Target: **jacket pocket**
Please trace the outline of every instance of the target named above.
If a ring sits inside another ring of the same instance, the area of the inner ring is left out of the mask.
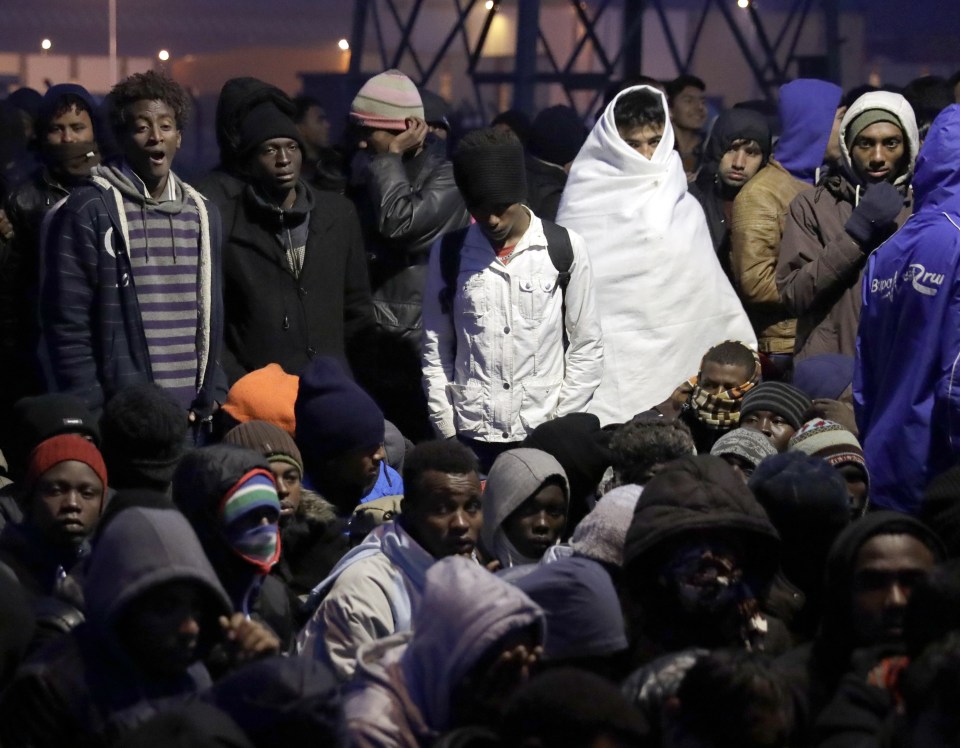
[[[466,281],[460,283],[460,288],[456,302],[457,310],[466,323],[466,329],[483,327],[483,319],[486,314],[488,305],[486,292],[483,278],[472,273]]]
[[[546,384],[538,382],[527,382],[522,385],[522,397],[519,414],[521,423],[528,433],[540,425],[556,417],[561,383]]]
[[[484,413],[485,401],[483,390],[479,383],[473,382],[464,385],[460,385],[452,383],[448,384],[454,412],[454,423],[458,433],[473,434],[479,434],[483,432]]]
[[[543,276],[535,276],[518,279],[519,302],[521,316],[527,320],[540,321],[545,317],[556,283],[555,279]]]

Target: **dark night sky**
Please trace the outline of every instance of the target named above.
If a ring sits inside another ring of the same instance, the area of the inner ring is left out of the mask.
[[[352,4],[351,0],[138,0],[119,0],[119,51],[121,55],[152,56],[159,48],[167,47],[176,55],[251,46],[309,46],[349,35]],[[944,0],[841,0],[841,8],[863,10],[867,19],[870,52],[909,62],[950,63],[960,68],[960,1]],[[56,52],[71,54],[104,54],[107,46],[107,0],[0,0],[0,51],[37,52],[41,37],[53,38]],[[755,0],[761,15],[764,8],[788,8],[794,0]],[[663,0],[665,7],[702,7],[703,0]],[[430,0],[441,5],[443,0]]]

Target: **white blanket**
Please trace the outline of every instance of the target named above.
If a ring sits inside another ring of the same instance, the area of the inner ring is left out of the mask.
[[[608,106],[573,163],[556,220],[585,238],[595,280],[597,307],[601,315],[604,346],[604,375],[588,409],[605,424],[622,422],[666,399],[682,381],[695,374],[702,356],[713,345],[728,339],[740,340],[755,348],[757,342],[749,321],[716,256],[701,205],[689,193],[680,157],[674,149],[674,133],[668,117],[660,144],[650,161],[627,145],[619,135],[613,118],[616,100],[635,87],[623,92]]]

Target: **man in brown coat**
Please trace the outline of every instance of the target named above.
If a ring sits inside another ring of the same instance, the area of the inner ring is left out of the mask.
[[[841,169],[821,182],[816,189],[799,194],[791,204],[786,221],[775,278],[785,308],[797,317],[795,357],[799,360],[821,354],[855,355],[861,299],[861,276],[870,252],[888,238],[912,213],[912,199],[909,186],[920,141],[914,112],[902,95],[874,90],[859,97],[845,113],[840,127]]]
[[[761,352],[774,359],[779,368],[788,369],[794,346],[795,322],[792,315],[782,306],[775,280],[777,261],[788,206],[794,197],[815,184],[824,160],[839,160],[839,143],[837,135],[843,110],[838,108],[842,91],[834,84],[812,79],[791,82],[780,88],[780,114],[784,129],[770,162],[741,189],[734,202],[731,224],[731,264],[734,283],[756,332]]]

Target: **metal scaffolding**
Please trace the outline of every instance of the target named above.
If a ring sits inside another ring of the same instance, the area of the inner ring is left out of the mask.
[[[361,70],[363,56],[371,41],[380,59],[380,70],[407,64],[417,85],[429,87],[442,61],[456,45],[462,45],[479,112],[483,114],[482,86],[509,84],[513,86],[513,107],[530,113],[533,109],[535,87],[539,84],[560,84],[571,106],[577,107],[574,93],[587,90],[595,92],[581,114],[594,111],[608,82],[640,71],[645,10],[652,11],[678,73],[689,73],[710,12],[716,10],[729,30],[759,89],[771,101],[778,86],[787,80],[790,68],[803,60],[796,54],[801,34],[815,5],[819,5],[823,13],[826,54],[823,76],[839,82],[838,0],[793,0],[777,27],[755,6],[756,0],[739,0],[736,12],[733,0],[687,0],[681,5],[695,20],[689,39],[679,40],[666,12],[678,5],[670,0],[569,0],[553,0],[572,9],[582,32],[565,60],[555,53],[557,44],[549,39],[549,30],[539,26],[541,0],[448,0],[453,6],[455,21],[446,31],[438,48],[429,57],[416,50],[412,42],[413,29],[428,3],[435,8],[441,0],[354,0],[350,73],[356,80],[371,72]],[[509,1],[517,4],[516,52],[511,71],[484,71],[480,64],[493,20]],[[602,43],[597,26],[604,16],[620,11],[620,37],[614,49]],[[759,50],[752,48],[734,14],[745,10]],[[467,31],[467,18],[481,7],[486,15],[473,39]],[[591,71],[580,70],[584,54],[591,54]]]

